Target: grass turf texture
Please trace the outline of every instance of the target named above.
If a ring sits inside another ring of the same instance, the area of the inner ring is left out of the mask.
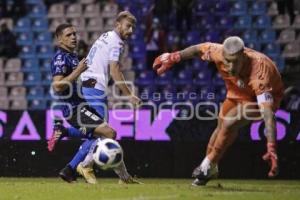
[[[83,179],[79,179],[77,183],[69,184],[64,182],[57,178],[0,178],[0,200],[93,200],[165,200],[163,199],[181,200],[204,199],[241,200],[245,199],[256,200],[260,199],[265,200],[291,200],[300,198],[300,181],[274,180],[216,180],[209,182],[207,186],[203,187],[197,187],[191,186],[191,179],[140,179],[145,183],[142,185],[119,185],[117,179],[106,179],[98,178],[98,185],[89,185],[84,183]]]

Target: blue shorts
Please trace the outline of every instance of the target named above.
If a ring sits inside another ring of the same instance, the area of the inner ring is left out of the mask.
[[[104,119],[107,121],[108,119],[108,114],[107,97],[104,91],[93,88],[82,87],[82,93],[86,101],[89,105],[90,107],[94,108],[99,115]]]

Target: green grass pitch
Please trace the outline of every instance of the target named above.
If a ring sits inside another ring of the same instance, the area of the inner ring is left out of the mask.
[[[276,180],[217,180],[211,181],[206,187],[197,187],[191,186],[192,179],[140,179],[145,184],[139,185],[119,185],[117,179],[106,179],[98,178],[98,185],[89,185],[84,183],[83,179],[79,179],[77,183],[69,184],[64,182],[57,178],[0,178],[0,200],[170,200],[197,200],[208,199],[212,200],[216,199],[225,200],[241,200],[245,199],[256,200],[260,199],[263,200],[300,200],[300,181]]]

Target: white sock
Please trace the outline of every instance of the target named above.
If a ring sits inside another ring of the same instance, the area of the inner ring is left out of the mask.
[[[94,162],[93,157],[93,152],[95,147],[97,143],[96,141],[94,142],[93,143],[90,149],[89,150],[89,151],[84,160],[82,163],[83,167],[93,167]]]
[[[93,154],[92,153],[88,153],[83,162],[82,163],[83,167],[93,167],[94,162],[93,158]]]
[[[127,171],[124,161],[122,159],[122,161],[118,167],[114,168],[114,172],[118,175],[121,180],[128,180],[130,176],[130,175]]]
[[[208,170],[212,168],[211,163],[211,161],[206,157],[205,157],[200,166],[201,171],[203,172],[205,176],[208,175]]]

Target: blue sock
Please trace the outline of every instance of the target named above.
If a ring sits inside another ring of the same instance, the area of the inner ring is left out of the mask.
[[[79,137],[82,138],[86,136],[84,135],[77,129],[73,127],[69,127],[68,129],[67,127],[67,136],[70,137]]]
[[[75,170],[78,164],[83,161],[88,153],[90,148],[95,140],[96,139],[90,139],[92,140],[87,140],[83,142],[83,143],[80,147],[76,154],[73,158],[71,162],[68,164],[72,167],[71,168]]]

